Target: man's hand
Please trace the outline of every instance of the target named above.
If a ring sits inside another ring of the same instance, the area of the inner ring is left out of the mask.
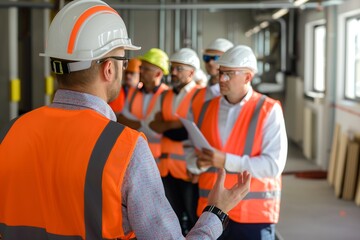
[[[209,167],[224,168],[225,164],[226,155],[225,153],[215,149],[211,150],[207,149],[202,149],[202,151],[197,153],[198,156],[197,163],[198,168],[200,169],[203,167]]]
[[[198,174],[194,174],[192,173],[188,170],[187,169],[187,174],[191,182],[194,184],[198,183],[199,176]]]
[[[149,127],[154,131],[158,133],[162,134],[166,131],[183,127],[183,126],[180,120],[168,121],[164,121],[163,117],[161,112],[159,112],[155,114],[154,120],[149,123]]]
[[[122,114],[121,113],[117,115],[117,122],[118,122],[124,125],[136,130],[140,128],[141,126],[141,122],[139,121],[133,120],[126,117]]]
[[[154,117],[154,120],[157,121],[163,121],[163,117],[161,112],[157,112]]]
[[[249,192],[250,188],[251,175],[247,171],[241,172],[243,173],[238,173],[238,182],[230,189],[225,189],[224,185],[226,173],[224,168],[218,170],[218,176],[215,184],[213,188],[210,192],[208,198],[208,205],[214,205],[226,213],[228,212],[240,202],[246,195]]]

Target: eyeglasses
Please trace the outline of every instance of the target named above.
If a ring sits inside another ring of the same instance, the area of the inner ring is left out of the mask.
[[[190,70],[193,68],[181,66],[171,66],[170,68],[170,72],[173,72],[175,69],[177,72],[181,72],[186,70]]]
[[[235,75],[237,75],[244,72],[242,71],[220,71],[219,69],[219,76],[220,78],[223,77],[223,81],[228,81]]]
[[[123,70],[126,70],[128,66],[128,61],[130,60],[126,57],[118,56],[111,56],[101,59],[97,60],[96,63],[99,64],[100,64],[104,62],[109,59],[114,59],[119,61],[123,61],[123,67],[122,65]]]
[[[208,63],[209,62],[212,60],[216,61],[219,60],[220,56],[218,55],[203,55],[203,58],[204,62]]]

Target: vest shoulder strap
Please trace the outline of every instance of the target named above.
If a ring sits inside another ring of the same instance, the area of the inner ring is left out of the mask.
[[[202,124],[205,116],[205,112],[206,113],[210,103],[212,99],[208,100],[207,100],[203,105],[200,112],[197,123],[198,128],[201,129]]]
[[[128,94],[129,94],[129,112],[132,112],[132,108],[133,102],[135,98],[135,97],[139,90],[138,89],[130,88]],[[131,94],[133,95],[130,96],[130,94]]]
[[[96,206],[102,206],[102,175],[106,162],[115,143],[125,127],[117,122],[109,121],[97,141],[92,151],[88,165],[86,176],[85,184],[84,213],[85,227],[86,235],[87,239],[102,239],[102,224],[98,224],[102,222],[102,208]]]
[[[255,138],[256,128],[257,126],[260,113],[260,111],[264,103],[266,98],[267,98],[266,95],[261,95],[259,100],[256,104],[255,109],[252,116],[249,127],[248,132],[246,139],[244,151],[244,154],[250,155],[252,150],[252,146]]]

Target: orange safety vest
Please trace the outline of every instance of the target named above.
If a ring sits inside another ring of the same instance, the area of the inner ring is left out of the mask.
[[[261,155],[262,149],[262,131],[264,123],[269,113],[277,101],[269,98],[254,91],[252,96],[242,109],[226,143],[222,146],[218,126],[218,115],[221,96],[206,102],[200,113],[198,124],[201,131],[212,146],[224,152],[234,154],[239,156],[248,155],[252,157]],[[234,221],[240,223],[277,223],[279,216],[281,188],[281,177],[269,178],[253,178],[251,179],[250,191],[242,201],[234,208],[229,213],[229,217]],[[207,205],[207,197],[216,180],[216,168],[210,168],[199,176],[199,197],[197,213],[200,215],[203,210]],[[225,188],[231,188],[237,181],[237,174],[228,172],[225,181]]]
[[[201,89],[195,94],[192,102],[192,106],[191,106],[193,114],[193,118],[194,122],[197,122],[198,120],[198,113],[200,113],[202,107],[205,101],[206,93],[207,89],[206,87]]]
[[[147,118],[152,111],[158,98],[161,94],[164,91],[168,89],[168,86],[162,83],[161,84],[156,92],[151,99],[145,114],[144,116],[143,111],[143,92],[137,88],[130,88],[128,93],[127,100],[129,104],[129,112],[138,118],[142,120]],[[161,154],[161,142],[153,139],[148,139],[148,143],[151,151],[155,159],[159,158]]]
[[[124,87],[121,87],[118,97],[116,99],[109,103],[110,106],[115,113],[120,113],[122,110],[125,104],[125,97],[126,99]]]
[[[126,170],[138,139],[143,134],[108,119],[92,110],[68,110],[46,107],[42,107],[27,114],[17,119],[0,138],[0,187],[1,191],[0,204],[0,235],[5,239],[48,239],[50,236],[57,239],[129,239],[135,237],[133,232],[125,233],[122,227],[123,220],[121,188]]]
[[[161,140],[161,155],[159,160],[157,163],[161,176],[162,177],[166,177],[170,173],[175,178],[181,179],[185,181],[189,181],[186,169],[186,160],[183,145],[183,143],[179,141],[174,141],[164,136],[163,136]],[[161,106],[163,119],[166,121],[173,121],[178,120],[178,117],[173,114],[173,102],[175,99],[175,95],[173,91],[169,90],[164,93],[161,100]],[[186,119],[190,107],[192,98],[198,89],[196,85],[183,99],[177,109],[176,114]]]

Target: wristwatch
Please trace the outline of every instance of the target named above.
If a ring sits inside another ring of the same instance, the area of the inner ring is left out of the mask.
[[[227,214],[220,209],[218,208],[214,205],[208,205],[210,206],[206,206],[203,212],[211,212],[215,214],[220,220],[221,221],[223,226],[223,230],[225,230],[226,226],[227,226],[229,221],[228,214]]]

